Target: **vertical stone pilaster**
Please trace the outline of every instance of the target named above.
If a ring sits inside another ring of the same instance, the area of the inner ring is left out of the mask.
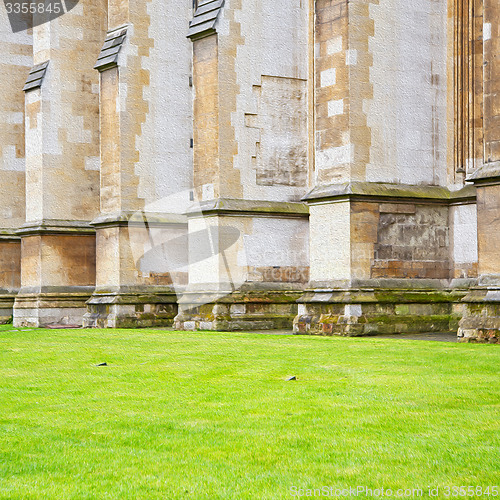
[[[455,135],[455,173],[463,179],[463,174],[470,174],[483,165],[484,159],[483,120],[483,68],[484,64],[483,45],[483,0],[457,0],[453,8],[454,18],[454,78],[455,100],[454,105],[455,117],[454,121]]]
[[[193,62],[194,112],[193,116],[194,144],[194,186],[198,199],[220,197],[220,183],[221,173],[219,167],[219,151],[220,147],[219,134],[219,69],[218,38],[217,34],[212,35],[193,41]]]
[[[349,58],[355,54],[350,52],[349,10],[350,6],[346,0],[317,0],[315,4],[315,124],[316,147],[315,156],[315,185],[323,185],[335,182],[347,182],[350,178],[354,152],[351,140],[350,119],[350,106],[351,102]]]
[[[24,94],[22,90],[26,77],[33,63],[32,34],[27,31],[16,33],[11,32],[5,8],[0,13],[0,49],[2,56],[0,63],[0,141],[0,323],[7,321],[12,317],[14,298],[20,287],[20,263],[21,249],[20,238],[15,233],[15,229],[25,222],[25,171]]]
[[[500,6],[493,0],[484,0],[484,20],[483,29],[484,51],[484,122],[485,148],[485,163],[500,162],[500,63],[498,59],[498,55],[500,48]]]

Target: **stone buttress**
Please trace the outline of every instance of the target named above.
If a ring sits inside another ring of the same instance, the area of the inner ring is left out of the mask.
[[[311,77],[314,81],[315,136],[314,171],[310,192],[304,198],[310,209],[310,256],[311,276],[308,292],[300,299],[299,313],[293,326],[297,333],[356,335],[415,332],[456,331],[462,308],[460,301],[477,274],[475,189],[464,184],[464,175],[454,169],[454,50],[445,49],[454,42],[453,15],[448,12],[446,2],[423,0],[408,3],[400,0],[376,1],[317,0],[314,4],[315,12],[314,38],[315,62]]]
[[[191,0],[160,2],[142,2],[110,0],[108,4],[108,33],[101,41],[101,51],[96,58],[95,69],[99,71],[101,88],[100,111],[101,142],[100,213],[92,222],[97,238],[97,264],[96,289],[89,302],[84,325],[103,327],[170,325],[177,311],[177,295],[187,282],[187,219],[184,215],[189,204],[192,173],[192,109],[190,79],[191,69],[191,46],[186,37],[187,22],[191,14]]]
[[[480,129],[474,136],[474,142],[479,144],[479,157],[474,168],[468,171],[468,180],[475,185],[477,192],[477,220],[479,271],[479,278],[464,299],[465,308],[458,332],[459,339],[463,341],[500,342],[500,160],[500,62],[498,56],[500,49],[500,5],[494,0],[485,0],[474,4],[474,17],[480,21],[476,23],[476,36],[481,43],[475,42],[469,59],[478,60],[475,65],[484,68],[476,79],[472,79],[473,85],[469,84],[470,92],[481,107],[478,113]]]
[[[99,92],[98,79],[92,70],[92,63],[99,52],[102,34],[105,28],[106,12],[104,0],[81,0],[77,6],[66,14],[52,21],[33,28],[33,68],[25,74],[25,153],[26,175],[26,218],[17,233],[21,238],[21,288],[14,305],[14,326],[44,326],[50,324],[81,324],[86,308],[85,304],[95,287],[95,230],[89,223],[98,215],[99,189]]]
[[[193,48],[194,204],[188,211],[189,249],[189,284],[179,301],[179,313],[175,320],[175,328],[227,330],[289,328],[297,311],[297,301],[308,279],[308,208],[300,200],[307,190],[309,174],[308,149],[308,124],[309,108],[308,75],[309,53],[308,38],[309,6],[301,0],[277,0],[270,2],[259,0],[206,0],[197,2],[188,34]]]

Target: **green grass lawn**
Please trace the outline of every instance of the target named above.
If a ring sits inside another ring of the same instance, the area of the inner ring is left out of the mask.
[[[0,499],[142,499],[293,498],[291,488],[351,487],[420,488],[453,486],[469,485],[486,487],[500,484],[500,403],[499,386],[500,350],[498,346],[380,339],[357,339],[239,334],[171,332],[154,330],[39,330],[13,331],[12,326],[0,327]],[[288,375],[297,375],[297,381],[284,381]],[[108,367],[94,366],[107,361]]]

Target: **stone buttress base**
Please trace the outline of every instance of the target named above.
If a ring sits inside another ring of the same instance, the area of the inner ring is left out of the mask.
[[[13,308],[15,300],[15,294],[6,293],[0,295],[0,324],[7,324],[11,322],[13,318]]]
[[[459,292],[427,290],[414,291],[410,290],[343,290],[318,290],[306,293],[299,301],[299,312],[294,321],[294,333],[299,334],[352,336],[365,336],[381,334],[444,332],[456,332],[463,308],[460,299],[466,294]]]
[[[240,290],[223,296],[213,293],[193,292],[184,294],[179,303],[179,314],[175,317],[174,328],[181,330],[205,330],[232,331],[284,329],[292,329],[293,318],[297,315],[297,299],[304,293],[299,291],[251,291],[245,292]]]
[[[464,311],[464,315],[459,325],[458,336],[460,342],[496,343],[500,343],[500,287],[496,288],[482,289],[473,290],[462,300],[465,304]]]
[[[101,292],[95,292],[87,303],[87,311],[84,317],[84,327],[111,328],[158,327],[171,327],[178,311],[176,294],[172,290],[154,291],[145,288],[139,291]]]
[[[26,223],[16,232],[21,238],[21,286],[14,305],[14,326],[44,327],[51,325],[71,325],[82,326],[87,302],[95,288],[95,230],[85,221],[45,219]]]
[[[15,230],[11,229],[0,229],[0,324],[6,324],[11,322],[13,317],[13,309],[15,298],[19,291],[21,283],[21,239],[15,234]]]
[[[81,290],[80,286],[78,291],[72,290],[53,292],[27,293],[22,290],[15,298],[13,321],[15,327],[44,327],[52,325],[67,325],[82,326],[83,322],[83,317],[86,311],[86,302],[90,297],[93,289]]]

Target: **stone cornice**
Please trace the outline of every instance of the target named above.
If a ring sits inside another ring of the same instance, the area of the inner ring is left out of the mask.
[[[321,186],[315,188],[302,199],[309,204],[319,204],[327,202],[353,200],[415,203],[420,202],[442,204],[474,203],[476,199],[476,194],[474,186],[467,186],[457,191],[452,191],[445,187],[436,186],[378,183],[355,181],[347,183]]]
[[[55,297],[64,300],[71,300],[75,298],[85,298],[86,301],[95,290],[95,286],[91,285],[86,286],[46,286],[22,287],[19,291],[18,300],[29,299],[42,295],[46,298]]]
[[[306,203],[300,202],[283,202],[220,198],[208,201],[204,201],[190,208],[187,213],[188,217],[223,216],[252,216],[298,218],[308,218],[309,214],[309,209]]]
[[[187,217],[182,214],[151,212],[141,212],[124,211],[108,214],[102,214],[90,223],[94,228],[100,228],[122,226],[136,226],[161,227],[170,226],[187,225]]]
[[[14,242],[18,242],[20,241],[20,237],[17,233],[18,230],[14,228],[0,228],[0,241],[2,241],[7,242],[5,241]]]
[[[81,235],[91,235],[95,234],[95,229],[86,221],[74,221],[50,219],[44,219],[39,221],[28,222],[15,231],[15,234],[19,236],[26,236],[44,234],[58,234]]]
[[[500,162],[493,162],[485,164],[467,178],[467,181],[471,182],[477,185],[491,185],[500,184]]]

